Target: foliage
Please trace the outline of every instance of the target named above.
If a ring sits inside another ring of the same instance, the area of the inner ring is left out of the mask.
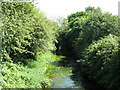
[[[58,29],[58,25],[57,23],[53,21],[48,19],[43,13],[39,13],[39,11],[35,8],[33,3],[31,2],[3,2],[1,3],[2,21],[3,24],[1,28],[2,30],[2,40],[3,56],[1,68],[2,68],[1,73],[2,81],[1,79],[0,83],[2,86],[2,88],[39,88],[46,87],[50,86],[50,81],[49,77],[53,68],[50,68],[53,61],[56,60],[56,56],[47,51],[53,51],[56,49],[55,45]]]
[[[67,32],[69,27],[68,26],[68,20],[66,19],[61,18],[57,20],[59,21],[58,22],[59,26],[57,40],[59,42],[55,43],[57,50],[56,48],[56,53],[60,55],[63,55],[63,53],[65,50],[65,48],[61,47],[66,45],[65,41],[66,43],[66,40],[62,39],[65,37],[66,33]]]
[[[49,67],[53,66],[50,64],[54,61],[58,60],[56,56],[49,52],[45,52],[47,53],[41,54],[42,55],[37,54],[37,59],[35,62],[34,60],[30,62],[30,60],[27,65],[28,66],[24,66],[21,64],[16,64],[12,62],[8,62],[8,61],[2,63],[2,67],[1,72],[3,80],[1,82],[3,88],[40,88],[49,87],[50,85],[50,81],[51,81],[49,77],[50,76],[55,73],[51,72],[52,70],[53,72],[56,67],[52,68]]]
[[[88,75],[89,77],[90,78],[95,80],[99,83],[105,87],[110,88],[119,88],[119,86],[116,82],[115,84],[114,81],[120,83],[118,79],[115,78],[119,78],[120,78],[117,74],[120,73],[119,71],[117,71],[119,67],[118,64],[119,60],[118,59],[118,51],[119,47],[117,46],[119,46],[118,37],[115,36],[110,34],[111,35],[109,35],[104,38],[100,38],[102,39],[94,42],[85,49],[83,53],[82,51],[83,58],[84,57],[82,61],[81,59],[81,64],[79,65],[83,65],[81,67],[81,71]],[[116,74],[116,77],[115,76]]]
[[[12,60],[16,62],[19,60],[17,59],[35,59],[36,53],[40,51],[41,52],[47,51],[50,50],[55,50],[54,42],[56,42],[56,32],[58,27],[56,23],[46,18],[43,13],[38,13],[39,11],[35,8],[33,3],[29,2],[3,2],[5,3],[1,3],[2,20],[3,24],[2,29],[2,35],[3,35],[2,39],[3,43],[2,43],[4,59],[2,60]]]
[[[80,61],[81,62],[76,64],[76,61],[73,62],[77,65],[75,67],[78,73],[82,74],[89,77],[90,79],[94,80],[106,88],[118,89],[120,84],[119,79],[120,78],[119,76],[120,72],[118,71],[120,62],[119,58],[119,48],[120,50],[119,43],[120,31],[118,23],[118,17],[111,14],[107,12],[103,13],[101,9],[100,8],[88,7],[87,7],[85,11],[75,13],[68,16],[68,30],[67,30],[62,38],[62,41],[64,41],[61,47],[65,50],[64,53],[64,55],[71,57],[71,56],[76,58],[80,60]],[[67,52],[68,54],[68,55],[66,54]]]
[[[112,34],[119,36],[118,20],[117,16],[113,16],[112,14],[108,13],[102,13],[101,9],[100,8],[96,8],[96,9],[93,7],[87,7],[86,10],[87,11],[83,11],[72,14],[68,16],[68,29],[63,38],[63,41],[66,41],[66,44],[62,44],[66,46],[62,48],[68,47],[65,52],[70,52],[70,51],[74,53],[75,53],[75,54],[79,59],[81,56],[81,52],[94,41],[96,41],[102,37],[106,36],[111,33]]]
[[[96,41],[102,37],[106,36],[111,33],[112,34],[117,35],[114,33],[118,32],[118,27],[117,22],[118,24],[117,20],[118,21],[116,16],[112,16],[112,15],[108,13],[96,12],[95,13],[90,15],[88,19],[86,20],[84,25],[82,26],[83,30],[79,33],[79,38],[78,36],[77,40],[74,45],[75,49],[73,50],[75,51],[77,56],[80,57],[81,53],[84,49],[85,48],[90,45],[93,41]]]
[[[89,13],[82,11],[80,12],[74,13],[68,16],[68,19],[69,27],[73,29],[71,30],[76,30],[80,29],[80,27],[84,22],[84,21],[89,14]]]
[[[62,27],[62,31],[64,31],[61,35],[60,33],[60,37],[61,41],[60,40],[61,44],[60,42],[61,49],[61,51],[64,55],[68,55],[71,54],[72,50],[73,50],[73,46],[76,40],[76,39],[79,35],[80,31],[82,31],[82,28],[81,28],[84,23],[84,22],[87,18],[88,14],[87,12],[77,12],[77,13],[70,15],[69,14],[67,21],[66,19],[66,23],[63,22],[64,25],[61,25],[60,30]]]

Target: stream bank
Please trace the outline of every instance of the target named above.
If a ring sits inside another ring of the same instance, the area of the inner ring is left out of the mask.
[[[82,76],[82,73],[81,76],[78,76],[78,72],[76,72],[75,67],[77,63],[78,62],[71,64],[73,60],[73,58],[63,58],[63,59],[59,61],[53,62],[53,65],[57,66],[55,67],[59,67],[55,72],[57,73],[55,77],[52,78],[52,81],[51,88],[75,88],[81,90],[105,90],[105,89],[92,80],[91,80],[87,77],[86,76]],[[67,62],[68,61],[70,62]]]

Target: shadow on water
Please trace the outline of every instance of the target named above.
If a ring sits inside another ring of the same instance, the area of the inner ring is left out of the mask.
[[[75,63],[76,60],[72,58],[62,58],[62,60],[58,61],[53,63],[54,65],[64,67],[62,68],[61,69],[57,71],[57,73],[61,73],[65,75],[64,79],[63,77],[59,78],[61,80],[55,80],[57,81],[53,80],[54,83],[52,84],[58,84],[54,87],[58,88],[56,87],[61,88],[79,88],[81,90],[81,89],[84,90],[105,90],[105,89],[94,81],[89,79],[87,76],[82,76],[82,73],[80,77],[80,73],[78,76],[78,73],[75,69],[76,64],[77,62]],[[69,74],[67,75],[64,74]],[[62,86],[61,84],[62,82]]]
[[[54,62],[53,61],[53,65],[54,65],[58,68],[54,71],[56,72],[55,76],[51,78],[52,80],[51,84],[51,88],[76,88],[76,90],[84,90],[84,88],[83,87],[79,85],[79,86],[75,84],[75,82],[72,78],[71,80],[72,71],[72,67],[64,66],[65,65],[60,65],[60,62],[58,61]]]

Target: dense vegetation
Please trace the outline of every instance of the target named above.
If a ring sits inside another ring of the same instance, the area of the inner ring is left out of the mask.
[[[3,51],[4,55],[4,59],[2,60],[11,60],[17,62],[18,60],[18,59],[22,60],[23,59],[35,59],[37,52],[44,52],[50,50],[55,50],[55,47],[53,43],[56,41],[55,35],[57,30],[57,23],[51,21],[44,16],[44,14],[38,12],[32,3],[22,2],[6,2],[8,3],[3,3],[1,4],[2,14],[2,20],[3,24],[2,29],[3,32],[2,33],[3,37],[1,38],[3,39],[2,46],[4,49]],[[15,61],[16,59],[17,61]]]
[[[51,62],[59,60],[53,53],[61,54],[69,57],[73,57],[76,59],[73,61],[66,61],[72,63],[70,64],[75,64],[74,70],[80,75],[86,76],[90,79],[95,81],[104,87],[108,89],[110,88],[118,90],[120,86],[120,70],[119,72],[120,66],[120,38],[120,31],[118,23],[118,17],[113,15],[109,13],[103,13],[100,8],[88,7],[83,11],[75,13],[69,15],[67,19],[63,19],[59,24],[53,21],[48,19],[44,14],[39,12],[35,7],[33,3],[29,2],[1,2],[2,22],[2,26],[0,27],[2,31],[2,54],[1,75],[2,79],[0,80],[1,88],[33,88],[37,88],[50,87],[50,80],[51,82],[50,76],[52,76],[56,67],[53,65],[51,65]],[[80,61],[77,64],[76,61]]]
[[[12,63],[14,62],[9,62],[7,61],[2,63],[2,67],[1,72],[2,76],[1,85],[2,88],[47,88],[51,86],[51,81],[49,77],[53,75],[54,75],[54,70],[57,68],[53,65],[51,65],[51,62],[59,60],[59,57],[57,57],[51,53],[49,52],[45,52],[47,53],[44,53],[38,56],[36,60],[32,61],[29,61],[27,65],[25,67],[24,65],[19,63],[20,64]]]
[[[56,57],[52,54],[46,52],[51,52],[55,50],[55,45],[58,27],[57,23],[51,20],[50,20],[37,10],[32,2],[3,2],[2,4],[1,2],[2,21],[3,25],[1,26],[2,34],[2,50],[3,56],[1,69],[2,79],[0,82],[2,87],[5,88],[20,88],[41,87],[45,87],[50,86],[49,71],[48,73],[49,69],[51,71],[49,66],[51,62],[56,60]]]
[[[98,83],[106,88],[118,89],[120,86],[120,80],[119,82],[120,74],[120,70],[119,72],[120,66],[119,67],[120,61],[120,52],[119,54],[120,50],[119,44],[120,40],[119,35],[120,37],[120,30],[118,24],[118,17],[113,15],[109,13],[103,13],[100,8],[88,7],[87,7],[85,11],[79,12],[69,15],[67,19],[66,20],[66,25],[61,25],[61,28],[64,29],[64,33],[62,30],[59,41],[61,42],[59,47],[61,46],[58,51],[65,52],[62,54],[69,56],[69,57],[73,56],[79,61],[76,65],[76,73],[77,71],[79,75],[83,74],[85,76],[90,77],[88,78],[94,80]],[[65,20],[64,19],[63,24],[65,24]],[[73,62],[76,63],[76,60]],[[61,38],[62,36],[62,40]]]

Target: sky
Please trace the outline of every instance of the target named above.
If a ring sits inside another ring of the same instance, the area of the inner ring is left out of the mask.
[[[36,7],[40,9],[41,12],[45,13],[45,15],[49,18],[54,18],[61,17],[65,18],[69,15],[73,13],[79,12],[80,11],[84,11],[86,7],[90,6],[98,8],[96,7],[100,7],[101,8],[103,12],[109,12],[113,14],[114,15],[118,15],[118,3],[120,0],[36,0],[35,4],[36,2],[39,4],[36,4]]]

